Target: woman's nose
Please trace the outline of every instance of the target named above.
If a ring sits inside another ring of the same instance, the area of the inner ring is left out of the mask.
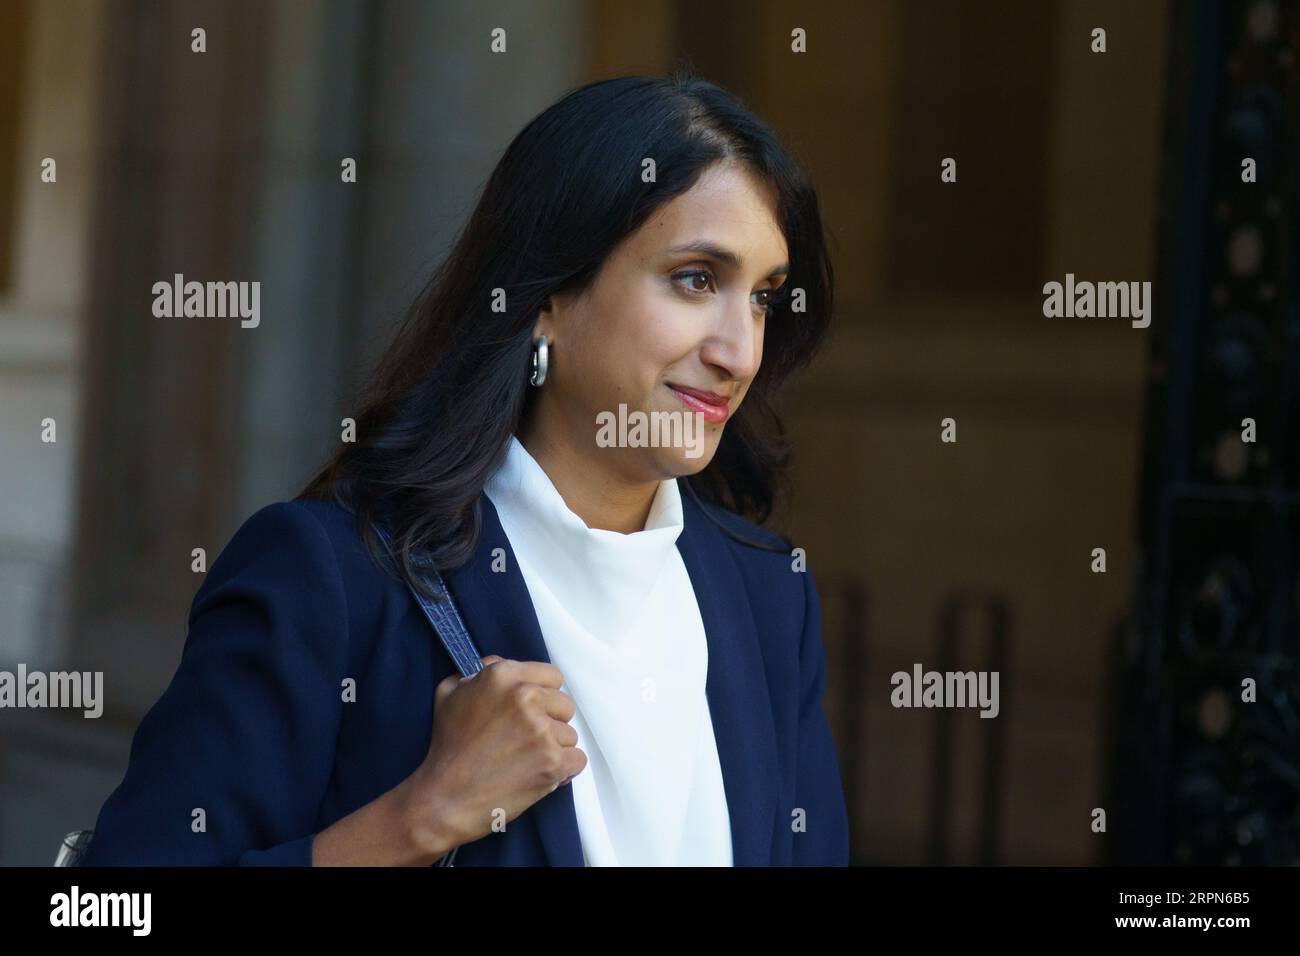
[[[722,310],[717,323],[701,347],[701,358],[705,363],[718,369],[725,378],[738,381],[745,381],[755,373],[762,346],[762,320],[755,317],[752,306],[747,299],[738,307],[731,302]]]

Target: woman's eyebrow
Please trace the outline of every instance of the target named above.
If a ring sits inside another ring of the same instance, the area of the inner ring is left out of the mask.
[[[669,254],[693,253],[705,255],[734,268],[739,268],[741,264],[740,258],[736,253],[724,248],[709,240],[697,240],[675,246],[668,250]],[[769,276],[786,275],[789,271],[789,263],[785,262],[770,271]]]

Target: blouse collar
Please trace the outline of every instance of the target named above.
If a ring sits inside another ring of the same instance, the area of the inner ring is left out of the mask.
[[[513,434],[503,461],[485,483],[485,490],[496,509],[518,560],[542,576],[553,593],[588,630],[614,641],[627,622],[635,618],[658,580],[667,559],[673,554],[685,524],[677,479],[661,479],[643,530],[627,533],[589,527],[567,505],[544,470]]]

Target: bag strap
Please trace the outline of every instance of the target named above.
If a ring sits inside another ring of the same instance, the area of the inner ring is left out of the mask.
[[[410,558],[421,578],[438,597],[436,602],[408,583],[408,587],[431,626],[463,677],[470,677],[484,669],[481,657],[465,625],[447,585],[427,554],[417,551]],[[392,551],[391,535],[380,521],[372,521],[372,527]],[[435,865],[446,867],[453,866],[459,845],[442,856]]]
[[[465,625],[447,585],[427,554],[417,551],[411,557],[411,564],[417,568],[422,579],[438,597],[436,601],[422,593],[412,585],[407,586],[432,627],[463,677],[473,676],[484,668],[481,657]],[[373,521],[372,526],[392,551],[391,536],[379,521]]]

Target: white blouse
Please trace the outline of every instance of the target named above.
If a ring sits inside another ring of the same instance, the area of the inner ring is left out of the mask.
[[[571,782],[585,863],[589,866],[732,866],[733,862],[728,809],[706,693],[708,647],[693,587],[675,542],[685,525],[677,480],[661,481],[643,530],[627,534],[589,527],[570,509],[539,464],[513,435],[505,460],[484,486],[496,509],[532,599],[550,659],[563,675],[562,689],[574,699],[576,710],[572,723],[589,764]]]

